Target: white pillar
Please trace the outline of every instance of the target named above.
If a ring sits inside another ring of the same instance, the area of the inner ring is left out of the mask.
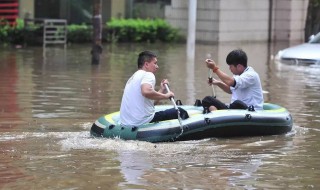
[[[195,46],[196,28],[196,24],[197,6],[197,0],[189,0],[188,17],[188,29],[187,46],[187,55],[188,59],[194,60],[195,54]]]
[[[195,87],[194,84],[194,73],[195,53],[195,48],[196,28],[196,24],[197,4],[197,0],[189,0],[188,17],[188,27],[187,48],[187,67],[186,65],[187,71],[187,76],[188,76],[186,81],[187,91],[187,102],[190,103],[194,98]]]

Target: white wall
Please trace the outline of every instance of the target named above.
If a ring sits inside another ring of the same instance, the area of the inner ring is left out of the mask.
[[[304,41],[304,32],[307,12],[308,0],[273,0],[274,4],[273,15],[273,32],[272,36],[274,41]]]
[[[23,19],[23,18],[27,18],[32,19],[34,18],[34,0],[27,0],[29,1],[23,0],[19,0],[19,17]]]
[[[270,0],[197,0],[197,31],[196,38],[198,42],[209,43],[244,41],[268,41],[269,33],[271,31],[271,36],[273,41],[303,40],[306,16],[307,12],[308,0],[272,0],[272,4],[273,8],[271,14],[269,10],[270,4]],[[184,0],[172,0],[171,6],[166,6],[165,11],[165,17],[167,21],[175,27],[180,28],[182,33],[187,37],[188,13],[188,1]],[[271,30],[269,28],[269,19],[272,19]]]
[[[268,30],[269,8],[269,4],[267,0],[222,0],[220,6],[220,18],[219,22],[220,26],[219,37],[220,41],[266,41],[268,38]]]

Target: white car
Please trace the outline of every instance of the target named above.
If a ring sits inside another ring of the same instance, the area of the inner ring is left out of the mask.
[[[316,35],[311,36],[309,42],[295,46],[284,49],[279,51],[276,56],[276,61],[278,61],[282,63],[291,64],[311,65],[312,64],[320,64],[320,32]]]

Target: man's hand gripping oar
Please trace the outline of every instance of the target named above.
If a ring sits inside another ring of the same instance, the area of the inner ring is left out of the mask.
[[[176,137],[179,137],[183,132],[182,120],[180,115],[180,111],[175,102],[174,97],[170,97],[170,99],[173,104],[175,109],[176,109],[178,117],[179,125],[180,123],[181,133]],[[164,84],[165,87],[168,92],[170,92],[170,90],[168,84]]]
[[[210,85],[212,88],[212,95],[215,99],[216,98],[216,94],[215,91],[213,83],[212,85],[213,79],[211,69],[208,69],[208,78]]]
[[[208,69],[208,83],[209,81],[211,88],[212,86],[212,95],[215,99],[216,97],[216,95],[214,85],[212,84],[213,80],[212,73],[211,69]],[[208,52],[207,57],[206,61],[207,61],[211,59],[211,54],[209,53]]]

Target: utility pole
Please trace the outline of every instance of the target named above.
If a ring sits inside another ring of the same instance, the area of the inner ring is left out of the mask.
[[[93,28],[93,41],[91,53],[92,55],[92,64],[96,65],[99,64],[100,64],[100,59],[102,51],[102,17],[101,13],[102,5],[102,0],[93,0],[93,18],[92,22]]]

